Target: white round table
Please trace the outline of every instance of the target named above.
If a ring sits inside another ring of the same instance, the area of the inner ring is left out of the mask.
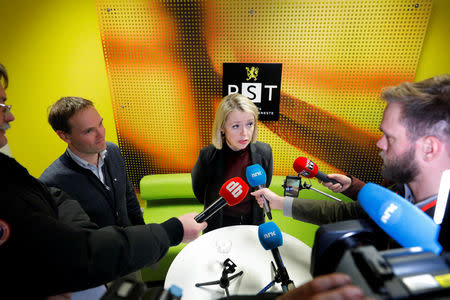
[[[274,279],[274,273],[271,265],[271,261],[275,262],[271,251],[263,248],[259,241],[258,234],[258,226],[246,225],[225,227],[206,233],[184,247],[176,257],[169,268],[164,286],[167,290],[171,285],[176,285],[182,289],[182,300],[216,299],[226,296],[225,291],[218,284],[200,287],[196,287],[194,284],[218,280],[222,277],[224,259],[230,258],[236,265],[236,272],[229,274],[229,277],[243,270],[243,275],[231,280],[228,288],[230,295],[255,295]],[[283,244],[279,249],[281,257],[291,280],[298,286],[312,279],[309,270],[310,264],[311,248],[299,240],[283,232]],[[281,283],[276,283],[266,292],[281,292]],[[223,248],[223,244],[228,244],[232,242],[227,253],[220,253],[228,250]],[[218,249],[218,244],[222,244],[222,248]]]

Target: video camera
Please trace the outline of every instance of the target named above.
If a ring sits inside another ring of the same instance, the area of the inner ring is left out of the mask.
[[[449,299],[450,291],[450,252],[444,252],[440,255],[424,251],[420,247],[414,248],[398,248],[387,250],[387,241],[391,238],[385,234],[372,222],[365,220],[351,220],[320,226],[316,233],[314,245],[312,251],[310,271],[313,277],[334,272],[340,272],[348,274],[352,279],[353,284],[362,288],[366,296],[380,299]]]
[[[352,279],[353,284],[362,288],[365,295],[377,299],[450,299],[450,237],[449,231],[450,205],[445,205],[438,240],[443,250],[439,253],[423,250],[423,247],[415,247],[387,249],[393,245],[387,243],[391,238],[371,220],[354,220],[334,223],[320,226],[316,233],[311,259],[311,274],[315,276],[335,272],[347,273]],[[450,196],[447,186],[443,200],[448,204]],[[441,191],[438,196],[438,208]]]
[[[335,271],[348,274],[352,279],[353,284],[363,289],[366,295],[378,299],[449,299],[450,295],[450,253],[444,252],[440,255],[425,251],[419,248],[401,248],[383,251],[378,251],[374,246],[362,246],[353,249],[347,250],[339,262]]]

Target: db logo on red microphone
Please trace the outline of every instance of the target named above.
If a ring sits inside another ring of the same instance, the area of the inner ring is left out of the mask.
[[[313,171],[315,163],[308,159],[306,166],[306,168],[307,168],[312,171]]]
[[[234,198],[238,198],[242,193],[243,192],[242,185],[238,182],[232,181],[226,186],[226,190],[227,190],[232,194]]]
[[[309,177],[311,176],[311,172],[310,172],[305,169],[310,169],[308,170],[313,171],[315,163],[308,159],[303,170],[299,172],[300,175],[305,177]]]
[[[232,206],[242,201],[246,196],[248,192],[249,188],[247,184],[239,177],[233,177],[225,182],[222,186],[219,192],[219,195],[225,199],[229,206]]]

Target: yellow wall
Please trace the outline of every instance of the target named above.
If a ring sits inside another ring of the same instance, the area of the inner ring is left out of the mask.
[[[9,146],[14,157],[26,167],[32,175],[37,176],[57,157],[65,150],[65,144],[59,140],[46,121],[46,111],[48,106],[62,96],[80,96],[93,100],[104,118],[107,131],[107,139],[117,143],[109,90],[100,39],[94,0],[43,0],[39,1],[25,0],[14,1],[8,0],[0,0],[0,21],[1,35],[0,60],[7,68],[10,75],[10,86],[7,91],[9,104],[13,105],[13,111],[17,119],[12,125],[12,129],[8,132]],[[430,23],[420,61],[417,70],[416,79],[420,80],[440,73],[450,73],[450,35],[449,28],[450,0],[435,0]]]
[[[117,142],[109,91],[98,26],[95,4],[94,0],[46,0],[42,1],[24,0],[16,1],[0,0],[0,24],[1,32],[0,62],[6,66],[10,77],[10,85],[7,89],[8,103],[13,105],[13,112],[16,118],[7,134],[12,155],[27,168],[32,175],[39,176],[46,167],[64,151],[66,144],[58,138],[46,121],[47,107],[62,96],[79,96],[93,100],[104,119],[108,140]]]
[[[450,1],[446,0],[434,0],[430,21],[426,37],[425,38],[420,60],[417,68],[415,80],[419,81],[439,74],[450,73]]]

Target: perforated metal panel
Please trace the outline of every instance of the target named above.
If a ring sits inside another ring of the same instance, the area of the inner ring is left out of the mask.
[[[211,129],[216,107],[221,98],[222,62],[266,63],[283,63],[281,94],[280,120],[261,122],[259,139],[272,145],[274,156],[274,173],[280,175],[293,174],[292,163],[299,156],[305,156],[315,161],[323,172],[344,172],[356,175],[364,180],[378,182],[381,163],[375,144],[380,135],[378,129],[384,106],[379,97],[382,87],[413,80],[431,10],[432,1],[379,0],[289,1],[256,0],[252,1],[138,1],[96,0],[102,41],[119,141],[132,180],[136,185],[143,175],[158,173],[189,172],[195,163],[200,149],[210,143]]]

